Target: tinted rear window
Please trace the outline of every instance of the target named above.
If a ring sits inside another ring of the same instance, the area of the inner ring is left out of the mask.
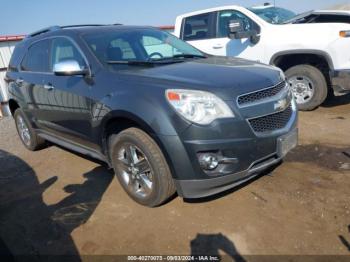
[[[34,44],[29,48],[27,53],[24,58],[21,65],[21,70],[25,71],[36,72],[49,72],[49,40],[43,40]]]
[[[183,32],[183,40],[189,41],[194,40],[198,40],[210,38],[212,31],[211,33],[210,27],[211,29],[210,20],[211,16],[210,13],[207,13],[186,18],[184,23]]]

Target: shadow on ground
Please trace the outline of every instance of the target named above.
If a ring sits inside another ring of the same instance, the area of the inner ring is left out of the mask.
[[[228,239],[227,237],[220,233],[218,234],[198,234],[195,239],[192,240],[190,244],[191,246],[191,256],[212,256],[218,258],[220,262],[223,257],[221,256],[227,256],[234,261],[241,262],[246,261],[239,253],[236,248],[233,242]],[[220,253],[221,250],[221,255]]]
[[[313,144],[309,145],[301,145],[294,149],[289,153],[285,159],[285,161],[290,162],[308,163],[312,163],[329,170],[338,171],[346,171],[350,169],[350,167],[348,164],[350,161],[350,157],[349,152],[350,148],[340,148],[328,146],[317,144]]]
[[[79,253],[71,236],[71,232],[76,228],[87,221],[93,213],[100,201],[103,194],[113,179],[113,174],[109,173],[105,168],[99,167],[83,175],[86,180],[83,184],[73,185],[69,185],[64,188],[70,195],[54,205],[46,205],[43,200],[42,194],[57,181],[58,177],[52,177],[41,183],[39,181],[35,173],[29,165],[19,158],[4,151],[0,150],[0,241],[0,254],[4,254],[25,260],[29,255],[32,261],[41,261],[45,255],[67,255],[65,260],[74,261],[80,261]],[[49,257],[50,261],[54,260],[60,257]]]
[[[323,107],[327,108],[339,106],[344,105],[350,104],[350,93],[345,95],[334,97],[333,97],[325,102],[322,106]]]
[[[349,240],[347,240],[344,236],[340,235],[339,238],[342,243],[348,250],[350,253],[350,225],[348,226]]]

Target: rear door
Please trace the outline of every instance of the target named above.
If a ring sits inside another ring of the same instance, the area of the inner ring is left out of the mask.
[[[40,40],[40,41],[33,43],[28,49],[20,65],[20,72],[16,74],[16,78],[12,85],[15,85],[15,90],[20,93],[19,96],[23,98],[27,108],[24,108],[29,119],[38,126],[41,127],[42,120],[44,120],[48,111],[49,111],[50,105],[46,95],[44,84],[50,75],[49,64],[49,50],[50,40]]]
[[[181,38],[200,50],[206,53],[214,55],[221,55],[222,53],[221,47],[217,45],[215,33],[216,29],[216,23],[215,12],[206,13],[194,16],[188,17],[183,20]]]

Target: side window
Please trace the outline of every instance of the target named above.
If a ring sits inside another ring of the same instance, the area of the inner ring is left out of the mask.
[[[28,50],[21,64],[21,70],[25,71],[36,72],[49,72],[49,40],[43,40],[33,44]]]
[[[142,39],[142,44],[146,51],[148,56],[152,55],[152,54],[158,54],[158,56],[156,55],[155,56],[157,59],[161,54],[161,57],[171,57],[177,54],[181,54],[181,52],[166,42],[154,37],[150,36],[143,36]]]
[[[73,43],[73,42],[65,38],[61,37],[52,40],[51,57],[51,69],[53,69],[54,64],[61,62],[70,60],[74,60],[77,61],[81,68],[87,67],[83,57],[77,48]]]
[[[186,18],[185,19],[183,27],[183,32],[182,36],[183,40],[187,41],[196,40],[208,39],[212,36],[211,23],[211,17],[212,13],[205,13],[207,14],[202,14]]]
[[[125,41],[122,39],[115,39],[110,43],[109,52],[112,53],[118,58],[120,58],[116,60],[120,60],[126,59],[124,60],[136,59],[136,56],[134,52],[129,43],[130,42]],[[121,55],[121,57],[118,57],[115,54],[116,53],[120,53],[117,51],[120,51]],[[115,59],[111,59],[114,60],[115,60]]]
[[[242,21],[244,30],[249,31],[253,29],[255,25],[253,23],[250,18],[240,12],[233,10],[225,10],[227,11],[222,11],[218,13],[218,24],[217,37],[220,38],[227,37],[228,35],[228,29],[229,21],[234,20],[238,20]]]

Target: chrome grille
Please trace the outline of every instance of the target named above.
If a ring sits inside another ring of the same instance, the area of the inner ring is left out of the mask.
[[[276,95],[283,90],[283,89],[286,85],[286,81],[282,82],[273,87],[262,90],[244,95],[238,97],[238,105],[242,106],[243,105],[259,101],[267,98],[272,97]]]
[[[283,111],[273,114],[253,119],[250,119],[249,122],[254,132],[258,133],[262,133],[277,130],[286,127],[292,115],[293,110],[291,104],[288,108]]]

